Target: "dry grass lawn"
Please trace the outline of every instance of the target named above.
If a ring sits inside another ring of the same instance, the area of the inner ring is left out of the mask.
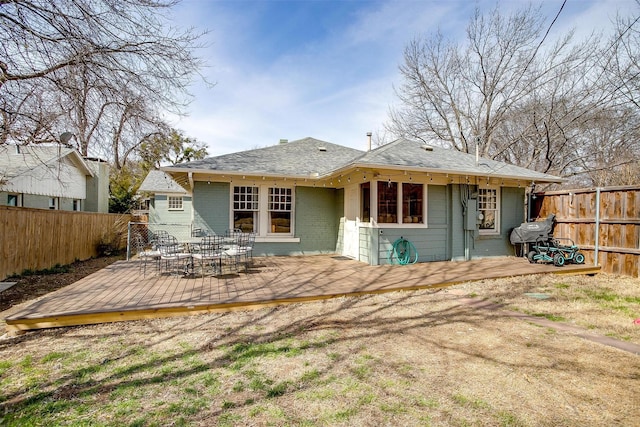
[[[533,276],[469,283],[440,290],[392,293],[285,306],[260,310],[38,331],[0,341],[0,425],[218,426],[474,426],[637,426],[640,419],[640,356],[511,317],[496,311],[473,308],[461,302],[463,296],[477,297],[504,304],[504,308],[588,328],[592,332],[640,344],[640,326],[633,321],[640,316],[640,280],[603,275],[594,276]]]

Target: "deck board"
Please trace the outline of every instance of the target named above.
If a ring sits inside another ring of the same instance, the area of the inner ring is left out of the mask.
[[[9,331],[23,330],[192,314],[295,302],[311,301],[346,295],[354,295],[447,286],[466,281],[542,273],[569,274],[589,274],[599,272],[599,267],[583,265],[569,265],[559,268],[551,265],[531,264],[522,258],[509,257],[473,260],[465,262],[436,262],[402,266],[392,265],[374,266],[332,255],[294,257],[268,257],[255,259],[252,267],[246,272],[216,276],[182,276],[159,274],[148,263],[146,274],[142,274],[138,260],[117,262],[73,284],[54,292],[10,315],[5,320]]]

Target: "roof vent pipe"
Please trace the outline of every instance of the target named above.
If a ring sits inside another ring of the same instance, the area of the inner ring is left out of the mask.
[[[372,147],[372,132],[367,132],[366,135],[368,139],[368,151],[371,151]]]

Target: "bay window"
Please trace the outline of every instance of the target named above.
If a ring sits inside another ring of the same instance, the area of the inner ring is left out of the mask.
[[[380,182],[378,184],[378,223],[397,223],[397,211],[398,189],[398,184],[395,182]]]
[[[409,183],[401,183],[390,181],[378,181],[376,189],[378,193],[373,197],[376,201],[378,223],[383,224],[426,224],[425,217],[425,187],[423,184]],[[361,192],[362,210],[368,207],[368,193],[363,187]]]
[[[423,184],[403,183],[402,186],[402,223],[423,223]]]

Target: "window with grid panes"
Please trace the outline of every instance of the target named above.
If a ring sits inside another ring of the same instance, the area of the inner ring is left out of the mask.
[[[380,181],[377,183],[378,187],[378,223],[397,223],[397,213],[398,191],[398,183],[389,181]]]
[[[233,210],[234,228],[242,230],[244,232],[252,232],[256,231],[259,204],[259,187],[251,186],[234,186],[233,199]]]
[[[168,204],[168,209],[171,210],[182,210],[183,208],[183,197],[181,196],[168,196],[167,200]]]
[[[423,223],[424,220],[423,215],[423,205],[424,207],[423,198],[423,184],[406,183],[402,183],[402,223]]]
[[[292,188],[272,187],[269,190],[268,208],[269,212],[269,222],[272,233],[291,233],[292,193]]]
[[[480,188],[478,191],[478,212],[482,215],[479,226],[481,233],[490,234],[499,232],[499,196],[498,189],[494,188]]]

